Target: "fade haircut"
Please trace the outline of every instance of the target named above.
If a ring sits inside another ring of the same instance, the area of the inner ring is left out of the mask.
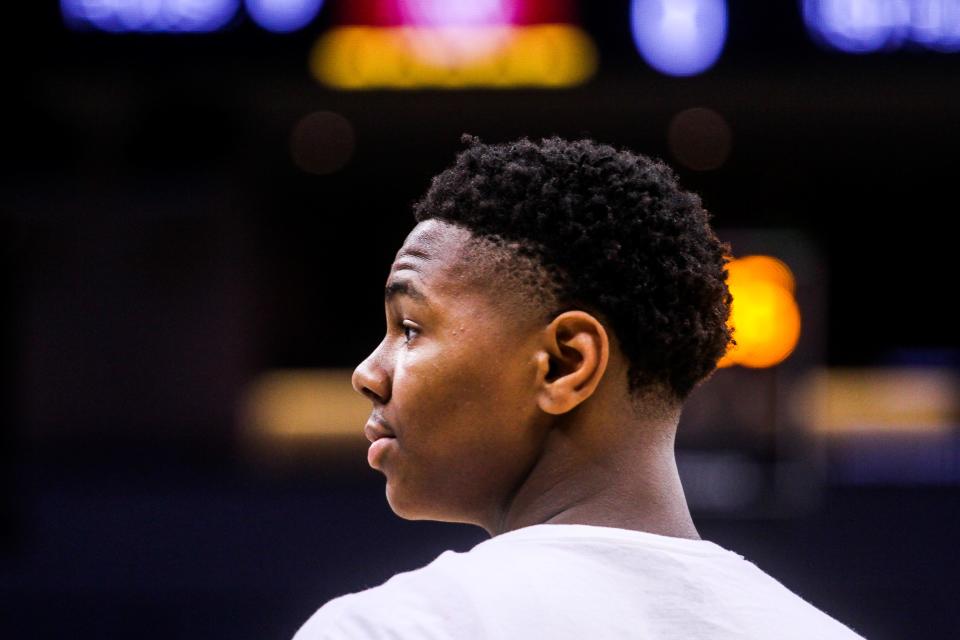
[[[468,229],[477,240],[474,252],[488,246],[500,252],[501,280],[523,288],[524,299],[534,300],[551,315],[570,308],[594,312],[613,332],[629,362],[628,389],[636,395],[660,388],[679,401],[713,371],[731,340],[728,322],[731,299],[725,280],[730,249],[715,236],[699,197],[681,188],[673,171],[661,161],[586,139],[574,141],[553,137],[535,142],[525,138],[505,144],[486,144],[471,135],[462,137],[467,148],[457,155],[454,164],[435,177],[427,193],[413,207],[417,222],[435,219]],[[503,269],[503,254],[508,256],[509,269]]]

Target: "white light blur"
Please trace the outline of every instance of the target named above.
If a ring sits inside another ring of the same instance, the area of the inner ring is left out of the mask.
[[[507,48],[516,35],[515,31],[509,26],[492,26],[488,27],[457,27],[411,28],[405,30],[405,38],[408,48],[413,55],[422,62],[435,67],[454,69],[462,67],[493,56]]]
[[[811,34],[829,47],[845,52],[857,54],[896,50],[908,44],[945,52],[960,51],[960,0],[805,0],[803,7],[804,20]]]
[[[233,19],[239,7],[239,0],[61,0],[61,10],[65,23],[72,28],[91,28],[112,32],[209,32],[221,29]]]
[[[292,32],[304,27],[314,20],[322,6],[324,0],[245,0],[247,10],[251,18],[260,26],[269,31],[280,33]]]
[[[631,8],[631,24],[634,40],[638,50],[647,63],[662,73],[675,76],[689,76],[701,73],[713,66],[719,57],[725,44],[727,29],[727,8],[724,0],[633,0]]]
[[[516,17],[520,0],[397,0],[397,4],[405,23],[412,26],[441,28],[446,27],[461,27],[502,26],[511,24]]]

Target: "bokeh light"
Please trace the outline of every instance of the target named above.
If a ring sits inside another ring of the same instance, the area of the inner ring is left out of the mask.
[[[323,0],[245,0],[246,8],[251,18],[260,26],[269,31],[280,33],[292,32],[304,27],[314,20],[323,5]]]
[[[916,3],[911,15],[910,37],[912,41],[933,50],[949,53],[960,51],[960,0],[929,0],[924,3]]]
[[[960,374],[948,368],[902,367],[838,368],[814,369],[805,375],[792,404],[791,412],[810,425],[814,431],[828,435],[866,435],[871,433],[900,434],[949,434],[955,429],[956,418],[960,413]]]
[[[706,171],[720,168],[726,161],[732,148],[732,132],[726,120],[717,112],[707,108],[697,107],[681,111],[672,118],[668,128],[668,144],[673,155],[684,166],[699,171]]]
[[[868,53],[887,48],[897,48],[908,34],[904,26],[909,19],[909,6],[901,1],[894,2],[871,0],[804,0],[804,19],[809,29],[832,47],[850,53]]]
[[[733,260],[728,264],[728,285],[733,298],[730,323],[737,344],[731,348],[717,365],[723,367],[738,365],[753,368],[763,368],[775,366],[787,358],[794,350],[799,339],[801,327],[801,317],[795,297],[795,279],[788,266],[778,259],[768,256],[755,255]]]
[[[909,43],[937,51],[952,52],[960,50],[960,0],[803,0],[803,16],[808,30],[818,41],[831,48],[850,53],[859,54],[895,50]]]
[[[631,24],[634,41],[642,57],[654,68],[664,74],[675,76],[689,76],[701,73],[713,66],[719,57],[725,44],[727,29],[727,8],[724,0],[633,0],[631,7]]]
[[[318,175],[324,175],[336,172],[344,167],[353,155],[355,147],[355,136],[353,127],[347,119],[338,113],[327,111],[317,111],[306,116],[298,122],[291,133],[290,148],[294,163],[303,171]]]
[[[453,69],[458,69],[494,56],[506,49],[516,34],[516,29],[506,26],[490,26],[488,27],[451,27],[403,29],[401,32],[404,36],[410,53],[423,62],[431,65]]]
[[[576,24],[577,9],[575,0],[350,0],[335,3],[338,26],[414,27],[427,28],[505,26],[523,26],[537,24]]]
[[[397,0],[399,12],[405,24],[413,26],[442,28],[451,27],[503,26],[512,24],[518,12],[519,4],[518,0]]]
[[[597,63],[596,51],[590,36],[572,25],[542,24],[514,28],[506,45],[483,57],[472,60],[459,59],[460,64],[453,66],[433,63],[423,58],[410,44],[411,39],[423,38],[425,42],[437,43],[433,29],[399,28],[343,27],[322,34],[311,54],[310,67],[315,78],[325,85],[341,89],[436,87],[442,88],[481,87],[497,88],[523,86],[556,88],[573,86],[583,83],[594,74]]]
[[[259,439],[284,439],[341,438],[368,444],[363,436],[362,426],[370,414],[370,403],[351,388],[352,371],[332,369],[266,370],[251,382],[240,403],[240,417],[249,435]]]
[[[61,12],[68,27],[75,29],[91,28],[111,32],[162,32],[199,33],[215,31],[224,27],[233,19],[239,7],[239,0],[61,0]]]
[[[405,31],[411,52],[426,63],[452,68],[459,68],[485,57],[493,55],[507,47],[514,33],[513,24],[518,8],[518,0],[397,0],[397,9],[404,25],[412,28]]]

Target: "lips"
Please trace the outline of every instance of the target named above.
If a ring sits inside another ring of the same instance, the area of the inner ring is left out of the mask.
[[[390,446],[396,442],[396,437],[393,431],[383,422],[379,420],[373,415],[364,427],[364,434],[371,443],[368,452],[368,464],[375,469],[381,469],[382,465],[381,460]]]
[[[371,443],[375,442],[381,438],[395,438],[396,436],[392,429],[381,420],[372,415],[364,427],[364,434]]]

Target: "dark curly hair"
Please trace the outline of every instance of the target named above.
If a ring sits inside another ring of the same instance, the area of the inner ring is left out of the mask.
[[[630,363],[628,381],[631,392],[663,385],[679,401],[714,370],[732,338],[727,325],[731,299],[725,280],[729,248],[718,240],[698,196],[681,188],[673,171],[661,161],[586,139],[571,142],[554,136],[537,142],[525,139],[503,144],[486,144],[466,134],[462,141],[469,145],[450,167],[434,178],[426,195],[413,206],[417,222],[434,218],[469,229],[475,236],[501,242],[542,266],[554,288],[550,295],[564,308],[580,308],[596,313],[612,329]]]

